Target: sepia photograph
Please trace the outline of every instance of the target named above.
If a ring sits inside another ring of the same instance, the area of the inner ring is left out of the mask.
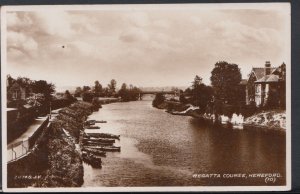
[[[2,156],[3,184],[4,191],[42,192],[47,191],[240,191],[285,191],[291,189],[291,10],[289,3],[197,3],[193,4],[144,4],[8,6],[1,7]]]

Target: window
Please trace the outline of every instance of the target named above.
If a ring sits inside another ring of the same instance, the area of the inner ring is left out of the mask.
[[[256,93],[260,93],[260,84],[259,84],[257,85],[256,86]]]

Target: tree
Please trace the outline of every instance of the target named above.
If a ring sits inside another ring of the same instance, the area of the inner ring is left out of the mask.
[[[92,100],[93,109],[94,111],[98,111],[99,109],[100,107],[101,109],[101,104],[98,98],[99,97],[94,97]]]
[[[76,98],[71,95],[69,91],[70,90],[66,90],[64,96],[64,98],[72,102],[77,100],[76,99]]]
[[[86,92],[91,90],[90,86],[83,86],[83,90],[82,88],[83,92]]]
[[[127,93],[128,93],[127,87],[126,83],[123,83],[120,90],[119,90],[118,94],[121,98],[123,101],[128,101]]]
[[[46,83],[48,82],[44,80],[40,80],[38,81],[34,81],[32,84],[33,92],[36,93],[40,93],[44,95],[47,102],[48,101],[51,99],[51,95],[53,94],[55,90],[55,86],[51,83]]]
[[[127,87],[126,83],[123,83],[120,90],[119,90],[118,94],[124,102],[125,101],[134,101],[139,99],[139,97],[141,90],[138,88],[134,86],[133,87],[130,83],[130,87],[128,90]]]
[[[213,91],[212,87],[206,85],[202,83],[202,78],[197,75],[196,75],[193,82],[192,83],[192,87],[191,91],[192,95],[192,104],[196,106],[199,106],[201,112],[203,112],[207,109],[206,108],[211,101],[213,96]]]
[[[103,96],[109,96],[109,89],[110,88],[107,87],[103,88]]]
[[[99,97],[101,95],[102,91],[102,85],[98,82],[100,81],[95,81],[94,92],[96,97]]]
[[[82,100],[86,102],[90,102],[91,103],[94,97],[93,93],[89,92],[91,91],[86,91],[84,92],[83,92],[82,96]]]
[[[269,109],[279,108],[280,96],[278,91],[271,88],[268,93],[268,98],[266,102],[265,103],[265,107]]]
[[[184,95],[185,94],[189,96],[193,95],[192,94],[192,89],[190,87],[188,88],[184,91]]]
[[[157,93],[154,100],[153,100],[152,104],[154,107],[158,107],[160,104],[164,103],[165,99],[165,98],[164,94],[160,92],[161,93]]]
[[[196,75],[193,82],[192,83],[192,88],[194,89],[201,85],[202,83],[202,78],[197,75]]]
[[[184,95],[184,94],[181,93],[179,99],[179,100],[182,104],[186,104],[188,102]]]
[[[112,79],[110,82],[110,84],[108,84],[109,91],[110,95],[114,95],[116,91],[116,85],[117,83],[115,79]]]
[[[9,75],[7,75],[7,86],[8,88],[11,87],[15,80]]]
[[[139,98],[139,96],[141,92],[141,90],[135,86],[131,89],[130,94],[130,100],[138,100]]]
[[[76,87],[76,89],[74,95],[76,97],[80,97],[82,93],[83,92],[81,87]]]
[[[121,87],[121,90],[127,90],[127,86],[126,83],[123,83]]]
[[[239,89],[239,84],[241,80],[241,75],[240,70],[236,64],[230,64],[224,61],[223,61],[215,63],[215,67],[211,73],[211,78],[210,78],[212,86],[213,86],[214,94],[216,99],[219,99],[225,103],[233,104],[238,101],[238,96],[236,95]]]

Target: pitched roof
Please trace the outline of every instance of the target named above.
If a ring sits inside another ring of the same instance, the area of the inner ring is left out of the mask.
[[[257,79],[258,80],[265,76],[265,67],[260,67],[258,68],[252,68],[252,73],[253,71]],[[271,69],[271,73],[272,72],[277,68],[269,68]]]
[[[270,74],[272,75],[268,75],[264,76],[260,79],[256,81],[255,82],[255,83],[259,83],[272,82],[278,82],[279,80],[279,76],[278,75]]]

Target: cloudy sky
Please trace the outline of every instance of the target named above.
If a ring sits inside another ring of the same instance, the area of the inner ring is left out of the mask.
[[[105,86],[113,77],[119,84],[124,82],[139,86],[188,86],[196,74],[203,77],[205,83],[209,84],[210,73],[217,61],[224,60],[231,63],[239,64],[243,77],[247,76],[253,66],[263,66],[266,60],[270,60],[272,65],[277,66],[283,62],[290,63],[290,35],[289,27],[290,15],[289,6],[277,4],[273,6],[260,4],[254,6],[244,5],[236,5],[224,6],[212,4],[208,6],[200,5],[173,6],[168,5],[152,6],[143,5],[137,6],[100,6],[92,10],[81,10],[64,7],[57,9],[43,7],[32,9],[20,10],[8,9],[6,13],[7,72],[13,76],[26,76],[32,79],[42,79],[53,82],[58,86],[73,86],[92,85],[96,79]]]

